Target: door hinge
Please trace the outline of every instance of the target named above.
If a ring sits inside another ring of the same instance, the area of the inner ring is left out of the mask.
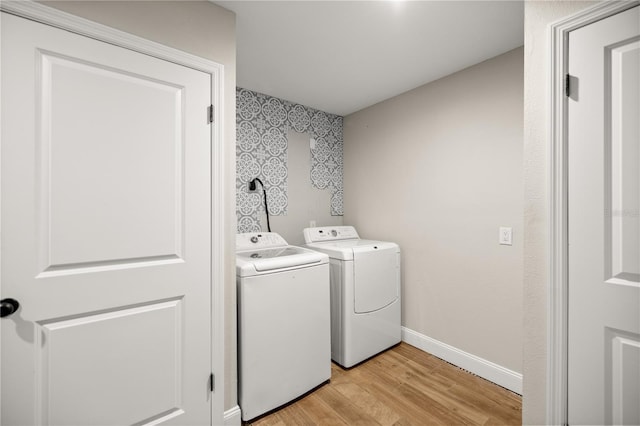
[[[565,90],[565,96],[568,97],[570,96],[570,76],[571,75],[567,74],[565,76],[564,86]]]
[[[212,372],[210,375],[209,382],[210,391],[213,392],[215,389],[215,376]]]
[[[212,105],[210,105],[207,109],[208,122],[209,124],[214,122],[214,106]]]

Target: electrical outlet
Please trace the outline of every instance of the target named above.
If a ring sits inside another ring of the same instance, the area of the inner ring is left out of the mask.
[[[499,230],[499,244],[502,245],[512,245],[512,228],[510,227],[500,227]]]

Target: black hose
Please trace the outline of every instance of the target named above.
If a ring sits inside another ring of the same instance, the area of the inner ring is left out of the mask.
[[[267,222],[268,232],[271,232],[269,214],[268,206],[267,201],[267,195],[265,187],[263,183],[260,179],[256,177],[254,180],[259,182],[263,190],[264,202]]]

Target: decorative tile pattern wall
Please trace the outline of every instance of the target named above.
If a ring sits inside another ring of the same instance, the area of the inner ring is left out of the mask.
[[[338,116],[241,88],[237,88],[237,113],[236,117],[237,129],[236,154],[237,164],[236,185],[238,232],[255,232],[260,230],[259,214],[264,211],[261,187],[258,193],[248,193],[248,182],[258,176],[265,184],[270,215],[286,215],[288,202],[287,193],[288,166],[287,161],[287,132],[291,129],[301,133],[309,133],[316,143],[311,150],[312,160],[310,178],[314,188],[331,190],[331,215],[343,215],[343,118]]]

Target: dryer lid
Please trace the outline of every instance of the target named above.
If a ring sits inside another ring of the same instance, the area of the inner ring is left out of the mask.
[[[347,260],[353,260],[355,251],[365,252],[366,251],[377,251],[392,248],[399,253],[399,246],[395,243],[371,240],[354,239],[356,240],[329,241],[325,242],[311,243],[306,245],[308,248],[328,254],[332,259]]]

